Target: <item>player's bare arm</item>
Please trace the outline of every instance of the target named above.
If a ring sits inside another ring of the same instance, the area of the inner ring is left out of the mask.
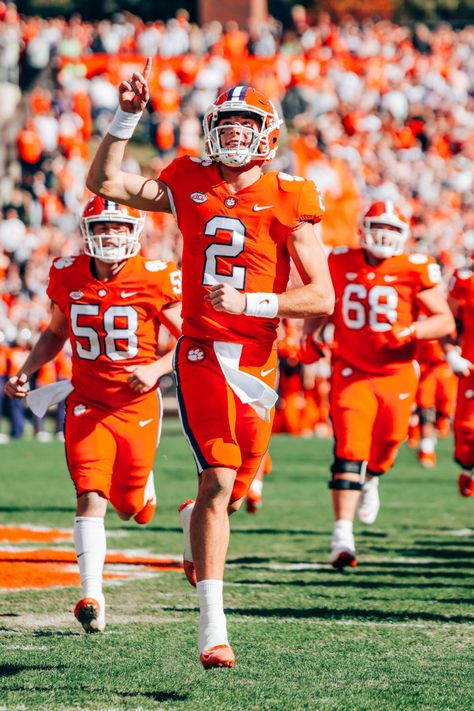
[[[148,77],[151,71],[152,60],[148,57],[142,73],[134,72],[128,81],[122,81],[119,87],[119,112],[125,125],[131,121],[132,125],[130,129],[113,128],[115,120],[110,128],[112,133],[108,132],[103,139],[95,155],[88,173],[86,184],[90,190],[104,198],[146,211],[172,212],[166,186],[158,180],[124,172],[121,168],[127,143],[133,132],[133,124],[137,123],[149,99]],[[124,139],[111,133],[127,135]]]
[[[455,330],[455,323],[454,318],[447,301],[439,287],[438,286],[422,291],[417,295],[417,299],[429,314],[428,318],[415,322],[415,334],[417,339],[425,339],[440,338],[447,336]]]
[[[41,335],[22,367],[17,374],[9,379],[5,385],[5,393],[8,397],[19,399],[26,397],[28,390],[28,379],[42,366],[53,359],[61,351],[68,336],[67,319],[57,306],[53,305],[52,317],[48,326]]]
[[[278,295],[279,306],[278,315],[282,317],[308,318],[315,317],[322,322],[323,318],[333,313],[335,300],[335,296],[326,256],[322,244],[315,234],[314,226],[305,221],[291,233],[287,242],[288,250],[304,285]]]

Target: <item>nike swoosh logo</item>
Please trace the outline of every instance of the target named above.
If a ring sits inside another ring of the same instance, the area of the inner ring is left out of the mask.
[[[269,209],[273,207],[273,205],[267,205],[261,206],[257,204],[256,203],[253,207],[254,212],[255,211],[259,211]]]
[[[138,423],[140,427],[144,427],[152,422],[153,422],[154,418],[150,418],[150,419],[139,421],[139,423]]]
[[[275,368],[271,368],[267,370],[261,370],[261,376],[264,377],[271,373],[274,369]]]
[[[121,298],[128,298],[137,294],[137,292],[135,291],[131,292],[123,291],[121,293]]]
[[[404,393],[400,393],[399,395],[399,399],[401,400],[404,400],[408,398],[410,395],[409,391]]]

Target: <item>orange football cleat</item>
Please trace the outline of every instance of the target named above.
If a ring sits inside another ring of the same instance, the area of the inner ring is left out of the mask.
[[[250,489],[247,494],[246,503],[246,508],[248,513],[252,514],[256,514],[258,510],[262,507],[262,496],[254,491]]]
[[[357,565],[357,561],[354,555],[348,551],[342,551],[335,559],[331,561],[333,568],[338,570],[342,570],[346,567],[350,567],[355,568]]]
[[[81,624],[85,632],[88,633],[103,632],[105,628],[105,615],[98,602],[95,598],[85,597],[78,601],[75,607],[74,614],[76,618]]]
[[[146,524],[150,522],[154,515],[156,508],[156,499],[148,501],[142,510],[133,517],[135,521],[139,524]]]
[[[473,473],[468,473],[462,470],[458,478],[458,486],[461,496],[465,497],[469,497],[474,495],[474,477]]]
[[[223,644],[225,645],[218,645],[202,652],[200,656],[200,660],[204,668],[207,669],[221,667],[226,667],[233,668],[235,664],[235,657],[232,649],[229,645]]]
[[[424,452],[420,450],[418,453],[418,459],[421,465],[427,468],[433,468],[436,464],[436,452]]]

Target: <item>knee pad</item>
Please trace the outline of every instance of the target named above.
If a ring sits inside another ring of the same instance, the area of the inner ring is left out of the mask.
[[[419,419],[420,425],[429,424],[436,425],[436,411],[435,407],[431,407],[427,408],[418,408]]]
[[[360,491],[364,482],[367,464],[366,460],[353,460],[341,459],[336,457],[331,467],[332,478],[329,482],[328,487],[335,490],[351,490]],[[342,473],[359,474],[359,481],[352,481],[339,478],[335,478],[335,474],[340,474]]]

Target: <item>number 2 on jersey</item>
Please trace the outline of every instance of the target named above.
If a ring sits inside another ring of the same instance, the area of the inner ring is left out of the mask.
[[[214,237],[219,237],[221,232],[225,232],[225,239],[230,235],[230,242],[215,242],[209,245],[205,251],[206,260],[203,273],[202,284],[206,286],[212,286],[219,283],[225,283],[239,290],[243,290],[245,286],[246,267],[242,266],[232,266],[230,274],[221,274],[218,270],[218,258],[238,257],[244,250],[245,246],[246,228],[240,219],[223,216],[215,216],[205,224],[204,235]]]

